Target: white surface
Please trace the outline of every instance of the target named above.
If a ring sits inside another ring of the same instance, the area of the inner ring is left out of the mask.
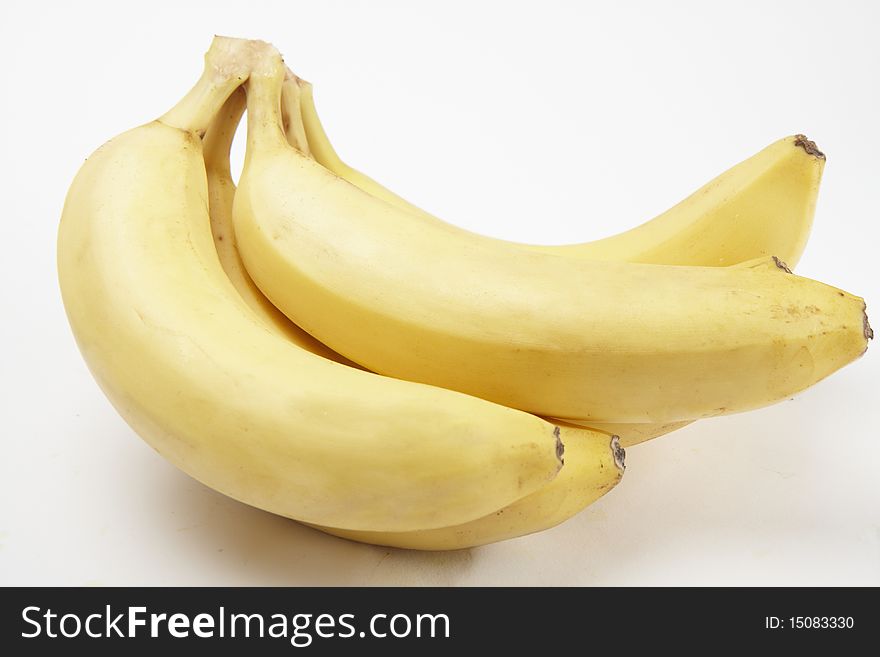
[[[880,356],[873,352],[796,399],[761,411],[706,421],[630,451],[624,483],[593,507],[555,530],[489,547],[447,554],[421,554],[346,543],[232,501],[190,480],[155,454],[128,429],[96,387],[77,351],[60,304],[54,261],[55,233],[66,189],[83,159],[107,138],[161,114],[194,82],[213,32],[274,41],[295,71],[315,83],[318,108],[343,157],[427,209],[472,229],[507,238],[549,242],[583,241],[630,227],[660,212],[732,164],[788,133],[806,132],[829,154],[814,234],[798,272],[864,295],[870,309],[880,302],[877,267],[878,93],[877,3],[754,2],[711,8],[704,3],[511,3],[251,3],[85,3],[0,3],[0,33],[5,89],[0,114],[4,253],[2,257],[2,457],[0,461],[0,584],[477,584],[576,585],[697,584],[880,584]]]

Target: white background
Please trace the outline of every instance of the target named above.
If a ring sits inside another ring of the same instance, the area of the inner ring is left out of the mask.
[[[295,71],[314,83],[320,113],[342,157],[421,206],[471,229],[510,239],[552,243],[592,239],[636,225],[670,206],[718,173],[782,136],[804,131],[829,155],[814,231],[799,272],[867,297],[869,312],[880,304],[877,265],[880,171],[877,2],[674,2],[395,3],[289,2],[47,3],[0,2],[0,43],[4,88],[0,109],[2,197],[2,455],[0,459],[0,584],[211,585],[379,584],[509,585],[767,584],[880,585],[880,355],[874,352],[793,400],[764,410],[706,421],[629,451],[627,477],[609,496],[555,530],[487,547],[445,554],[408,552],[345,542],[237,503],[196,483],[166,463],[129,430],[97,389],[76,349],[61,306],[55,271],[55,233],[66,189],[84,158],[104,140],[163,113],[194,83],[213,33],[259,38],[275,42]]]

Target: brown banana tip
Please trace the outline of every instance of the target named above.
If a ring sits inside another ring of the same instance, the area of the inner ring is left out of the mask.
[[[789,266],[782,260],[776,256],[772,256],[773,261],[778,268],[784,271],[789,274],[793,273]]]
[[[621,446],[619,436],[613,435],[611,438],[610,445],[615,465],[616,465],[621,472],[625,471],[626,466],[625,461],[626,454],[625,449]]]
[[[564,453],[565,449],[564,444],[561,439],[561,431],[559,426],[555,426],[553,433],[556,440],[556,456],[560,464],[560,467],[564,465]]]
[[[868,316],[866,310],[866,304],[863,304],[863,326],[864,334],[866,341],[872,340],[874,336],[874,333],[869,323]],[[867,350],[867,343],[866,348]]]
[[[826,155],[821,151],[819,149],[814,141],[810,140],[803,134],[797,134],[794,138],[794,145],[803,149],[808,154],[824,160]]]

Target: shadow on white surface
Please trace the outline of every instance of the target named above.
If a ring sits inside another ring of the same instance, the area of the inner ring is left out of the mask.
[[[175,525],[172,549],[180,556],[181,565],[195,557],[201,563],[193,581],[184,571],[168,578],[182,584],[205,583],[205,572],[213,573],[217,584],[240,585],[426,585],[452,585],[455,579],[466,575],[473,558],[469,550],[449,552],[420,552],[366,545],[334,537],[279,516],[245,505],[212,490],[170,467],[164,477],[166,485],[154,501],[156,531],[167,531],[169,508]]]

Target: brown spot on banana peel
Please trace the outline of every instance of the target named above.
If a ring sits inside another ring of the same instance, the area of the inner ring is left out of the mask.
[[[789,266],[783,261],[781,259],[774,255],[772,259],[776,266],[778,268],[789,274],[793,273]]]
[[[625,449],[621,446],[619,436],[615,435],[611,435],[610,446],[615,464],[621,472],[621,473],[625,471],[625,460],[626,454]]]
[[[564,453],[565,449],[564,444],[561,439],[561,430],[559,426],[554,426],[553,434],[556,440],[556,456],[560,463],[560,469],[564,464]]]
[[[826,158],[824,153],[819,150],[815,142],[810,140],[804,134],[797,134],[795,137],[794,145],[803,149],[808,154],[824,160]]]

